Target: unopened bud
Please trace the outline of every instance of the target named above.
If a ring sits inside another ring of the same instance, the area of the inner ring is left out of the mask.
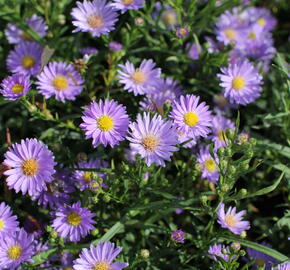
[[[228,254],[228,250],[225,248],[224,248],[221,250],[222,254],[227,255]]]
[[[149,258],[150,256],[150,251],[147,249],[142,249],[140,252],[140,256],[145,259]]]
[[[230,188],[229,185],[225,184],[224,183],[221,187],[221,189],[223,192],[227,192],[229,189]]]
[[[92,230],[91,232],[92,236],[98,236],[99,232],[99,229],[95,228],[97,229]]]
[[[144,24],[144,19],[142,17],[139,17],[135,18],[135,24],[138,25],[143,26]]]
[[[241,189],[238,194],[241,196],[243,196],[247,195],[247,189]]]
[[[50,234],[51,238],[55,239],[59,236],[58,235],[57,231],[53,230],[50,232]]]
[[[247,235],[246,231],[242,231],[241,236],[240,234],[241,238],[246,238],[247,236]]]
[[[109,203],[111,199],[109,195],[107,194],[106,193],[103,197],[104,202]]]
[[[243,257],[246,255],[246,251],[244,250],[240,250],[239,253],[240,256]]]
[[[238,242],[233,242],[230,247],[231,247],[232,250],[236,252],[240,250],[241,246],[242,245]]]
[[[218,150],[218,155],[219,157],[223,157],[225,154],[225,148],[224,147],[220,147]]]
[[[255,146],[257,142],[256,139],[252,138],[250,140],[250,144],[254,146]]]
[[[208,199],[208,197],[204,195],[200,197],[200,200],[203,205],[205,205],[207,203]]]
[[[236,169],[235,167],[231,165],[230,167],[229,165],[228,172],[227,170],[228,174],[233,175],[235,174],[237,170]]]

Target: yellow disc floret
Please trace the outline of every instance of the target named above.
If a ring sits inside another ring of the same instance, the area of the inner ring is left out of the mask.
[[[229,28],[225,30],[224,29],[225,36],[230,40],[232,40],[236,38],[236,31],[234,29],[230,28]]]
[[[21,249],[20,245],[15,245],[11,246],[8,250],[7,254],[10,259],[12,260],[16,260],[20,258],[22,253],[22,247]]]
[[[92,173],[90,172],[85,172],[83,176],[83,180],[88,183],[91,181]]]
[[[216,166],[214,161],[211,159],[207,159],[205,162],[205,166],[206,170],[210,172],[214,172],[216,170]]]
[[[19,83],[15,84],[14,84],[12,88],[11,87],[12,92],[16,94],[21,93],[23,92],[24,88],[22,84],[17,84]]]
[[[225,217],[225,221],[228,226],[233,227],[236,225],[237,221],[234,216],[230,215],[228,215]]]
[[[142,139],[141,144],[143,145],[144,149],[151,152],[155,150],[158,144],[158,140],[156,136],[147,136]]]
[[[187,112],[186,114],[185,112],[184,119],[185,124],[186,124],[191,127],[195,126],[198,123],[199,119],[198,115],[194,112]]]
[[[26,69],[28,69],[34,67],[36,62],[35,58],[31,56],[24,56],[22,59],[22,66]]]
[[[23,173],[27,176],[32,176],[36,175],[39,169],[39,165],[37,161],[34,159],[29,159],[25,161],[24,161],[22,165],[22,169]]]
[[[64,76],[56,76],[53,80],[52,85],[53,83],[54,88],[58,91],[63,91],[67,89],[68,87],[68,81],[66,77]]]
[[[225,142],[227,138],[226,135],[225,131],[224,130],[220,130],[219,132],[218,130],[218,137],[220,141]]]
[[[122,3],[125,5],[129,5],[133,3],[134,3],[135,0],[122,0]]]
[[[105,262],[101,262],[97,263],[94,267],[94,270],[109,270],[111,269],[109,264]]]
[[[2,219],[0,219],[0,232],[4,227],[4,223]]]
[[[131,74],[131,79],[137,84],[141,84],[145,82],[146,78],[145,74],[139,70],[137,70],[132,76]]]
[[[245,79],[242,77],[240,76],[235,77],[232,81],[232,87],[236,90],[242,90],[240,89],[244,88],[245,84]]]
[[[97,15],[93,15],[89,16],[89,17],[87,21],[90,27],[94,28],[92,29],[97,29],[102,27],[104,23],[104,21],[102,17]]]
[[[97,125],[100,130],[105,131],[111,131],[113,129],[114,125],[114,121],[112,117],[106,115],[102,115],[97,121]]]
[[[69,213],[67,217],[67,221],[70,225],[74,226],[78,226],[81,222],[82,218],[81,217],[78,213],[74,212],[70,212],[72,213]]]
[[[257,23],[261,26],[265,26],[266,22],[267,21],[263,18],[259,18],[257,21]]]

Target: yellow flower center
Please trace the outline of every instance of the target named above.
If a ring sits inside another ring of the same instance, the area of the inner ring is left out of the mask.
[[[13,246],[8,249],[8,254],[7,252],[8,257],[12,260],[16,260],[20,258],[22,253],[22,249],[19,245],[15,245]]]
[[[229,28],[225,30],[224,31],[224,32],[226,36],[229,40],[233,40],[236,36],[236,31],[233,29]]]
[[[87,21],[90,27],[91,27],[95,29],[100,28],[103,26],[104,22],[103,18],[100,16],[96,15],[93,15],[89,16],[89,17]]]
[[[74,226],[78,226],[81,222],[82,218],[81,217],[78,213],[74,212],[70,212],[72,213],[69,213],[67,217],[67,221],[70,225]]]
[[[91,180],[92,173],[90,172],[85,172],[83,176],[83,180],[87,183],[89,183]]]
[[[266,22],[267,21],[263,18],[259,18],[257,21],[257,23],[261,26],[265,26]]]
[[[124,5],[128,5],[134,3],[135,0],[122,0],[122,2]]]
[[[179,30],[179,31],[181,35],[185,35],[187,33],[186,29],[182,28]]]
[[[33,68],[31,67],[35,66],[36,61],[34,57],[30,56],[24,56],[22,59],[22,66],[26,69]]]
[[[68,81],[66,77],[62,76],[56,76],[53,80],[52,85],[53,83],[54,88],[58,91],[63,91],[67,89],[68,87]]]
[[[194,126],[198,123],[199,119],[198,115],[194,112],[188,112],[186,113],[185,113],[184,117],[184,121],[188,126],[192,127]]]
[[[114,121],[111,116],[102,115],[97,121],[98,128],[103,131],[111,131],[113,129],[114,125]]]
[[[171,11],[165,11],[163,14],[162,18],[165,24],[172,25],[176,24],[177,19],[176,16],[175,12]]]
[[[256,263],[255,261],[256,265],[257,265],[261,267],[265,265],[265,261],[262,259],[256,259]]]
[[[220,141],[225,142],[227,138],[226,135],[225,131],[224,130],[220,130],[219,132],[218,130],[218,137]]]
[[[233,227],[236,225],[237,221],[234,217],[235,216],[229,215],[225,217],[225,221],[228,226]]]
[[[2,219],[0,219],[0,232],[4,227],[4,223]]]
[[[257,39],[256,38],[256,34],[255,33],[251,31],[249,34],[249,38],[253,40]]]
[[[214,161],[211,159],[207,159],[205,162],[205,166],[206,170],[210,172],[214,172],[216,170],[216,166]]]
[[[24,88],[23,85],[19,84],[14,84],[11,90],[16,94],[23,92]]]
[[[34,159],[31,159],[24,161],[22,165],[22,169],[23,173],[27,176],[33,176],[37,174],[39,167],[39,166],[38,162]]]
[[[132,80],[137,84],[141,84],[145,82],[146,78],[145,74],[142,72],[137,70],[131,77]]]
[[[73,268],[71,267],[64,267],[64,269],[62,270],[73,270]]]
[[[30,35],[25,32],[24,31],[21,35],[22,38],[27,41],[32,41],[33,39]]]
[[[148,136],[144,138],[143,138],[141,142],[141,143],[143,146],[145,150],[150,151],[151,151],[151,152],[155,150],[158,144],[158,139],[154,136]]]
[[[97,263],[94,267],[94,270],[110,270],[111,268],[109,264],[105,262],[101,262]]]
[[[232,87],[236,90],[242,90],[240,89],[244,88],[245,84],[245,81],[243,77],[238,76],[236,77],[232,80]]]

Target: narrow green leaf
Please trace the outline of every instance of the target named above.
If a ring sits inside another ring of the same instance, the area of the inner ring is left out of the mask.
[[[36,266],[44,262],[45,261],[51,256],[59,251],[59,249],[55,248],[51,249],[50,249],[39,253],[32,258],[34,262],[28,265],[35,266]]]

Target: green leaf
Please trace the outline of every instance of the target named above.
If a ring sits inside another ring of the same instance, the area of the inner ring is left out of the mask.
[[[240,242],[243,246],[251,248],[261,252],[274,258],[282,262],[290,260],[290,258],[289,258],[283,254],[273,249],[247,240],[245,240],[237,236],[221,236],[220,239],[222,240],[231,241],[235,241]]]
[[[34,262],[28,265],[35,266],[36,266],[42,263],[48,259],[49,257],[53,255],[59,251],[59,249],[55,248],[51,249],[50,249],[39,253],[33,257],[32,258]]]

